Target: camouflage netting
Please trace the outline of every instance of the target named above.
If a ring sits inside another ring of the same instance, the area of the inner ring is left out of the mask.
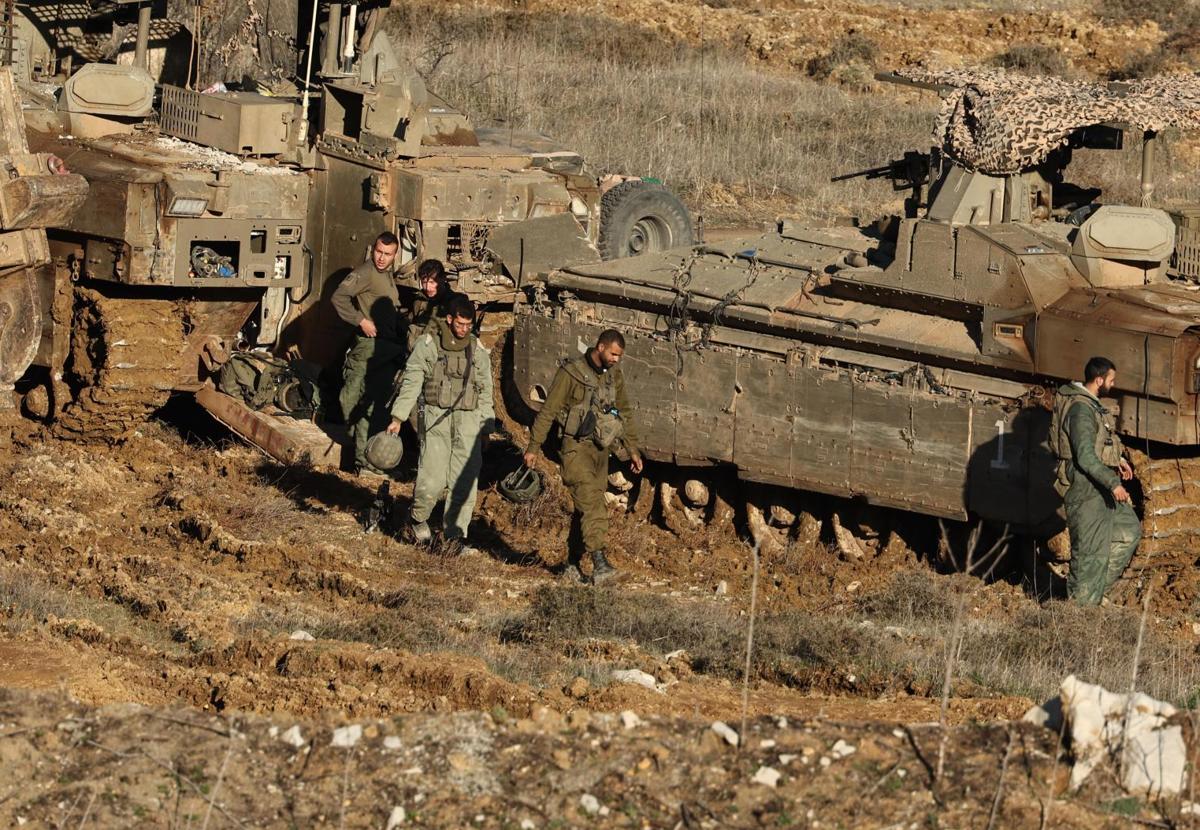
[[[952,157],[968,167],[992,175],[1013,174],[1036,166],[1078,129],[1096,124],[1117,123],[1138,129],[1158,131],[1168,127],[1200,128],[1200,75],[1168,75],[1110,86],[1048,77],[1029,77],[996,70],[933,70],[905,69],[897,73],[913,81],[953,86],[946,96],[935,126],[934,139]]]

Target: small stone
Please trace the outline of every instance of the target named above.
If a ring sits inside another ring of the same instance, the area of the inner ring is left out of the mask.
[[[520,830],[536,830],[536,824],[530,819],[526,818],[521,821],[520,826]]]
[[[361,725],[357,724],[353,724],[333,730],[331,746],[345,748],[352,748],[361,740],[363,733],[363,729]]]
[[[659,691],[657,679],[652,675],[637,669],[629,669],[627,670],[614,670],[611,674],[612,679],[618,682],[639,685],[655,691]]]
[[[1200,622],[1192,622],[1192,630],[1194,635],[1200,636]]]
[[[304,746],[306,743],[302,735],[299,725],[293,725],[280,736],[280,740],[287,744],[297,748]]]
[[[715,589],[715,595],[722,596],[728,594],[728,583],[724,580],[720,580]]]
[[[505,593],[507,599],[515,599],[520,597],[521,595],[520,591],[508,589],[506,589]]]
[[[739,737],[738,733],[722,721],[716,721],[710,726],[711,731],[715,733],[723,739],[729,745],[735,747],[739,745]]]
[[[772,739],[764,739],[760,741],[760,749],[770,749],[776,747],[776,741]]]
[[[821,756],[819,762],[821,767],[826,768],[830,767],[832,763],[832,759],[827,756]]]
[[[794,754],[781,754],[779,757],[779,762],[783,765],[788,765],[798,757]]]
[[[474,818],[475,823],[483,823],[486,818],[484,814],[477,814]]]
[[[625,710],[620,713],[620,718],[623,728],[627,730],[632,729],[643,724],[643,722],[637,714],[630,710]]]
[[[561,770],[567,770],[571,768],[572,764],[571,753],[565,749],[557,749],[551,753],[551,759],[555,766]]]
[[[395,751],[400,749],[402,745],[401,739],[397,736],[393,735],[389,735],[384,738],[383,745],[386,750]]]
[[[788,726],[788,722],[787,718],[783,716],[777,717],[775,722],[777,728],[782,729],[786,729]]]
[[[268,730],[268,734],[270,738],[274,739],[278,737],[279,733],[279,729],[277,725],[272,725]]]
[[[899,728],[897,728],[892,730],[892,735],[897,738],[905,738],[906,734],[904,730]]]
[[[837,759],[841,759],[849,756],[853,754],[857,751],[856,747],[847,743],[840,738],[833,746],[830,751],[831,755]]]
[[[845,589],[847,593],[854,593],[858,591],[862,586],[861,581],[855,580],[848,584]]]
[[[595,816],[599,814],[600,810],[600,805],[598,799],[593,795],[586,793],[580,797],[580,805],[584,812],[591,816]]]
[[[405,822],[407,817],[405,808],[401,806],[395,806],[391,811],[384,830],[392,830]]]
[[[300,641],[315,641],[316,638],[310,633],[302,629],[298,629],[289,634],[289,639]]]
[[[647,770],[651,767],[653,763],[650,758],[646,757],[638,762],[637,766],[638,770],[643,771]]]
[[[590,685],[586,678],[577,675],[568,685],[565,690],[567,695],[577,700],[585,697],[590,689]]]
[[[781,777],[781,773],[770,767],[764,766],[759,768],[752,778],[753,782],[767,786],[772,788],[776,787]]]
[[[585,729],[590,725],[591,719],[590,713],[584,709],[575,709],[568,713],[566,720],[569,727],[573,729],[581,730]]]

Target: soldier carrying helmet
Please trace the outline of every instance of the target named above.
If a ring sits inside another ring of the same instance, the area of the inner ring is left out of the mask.
[[[604,493],[607,487],[610,452],[629,453],[630,468],[635,474],[641,472],[643,464],[638,448],[623,376],[618,365],[624,353],[625,342],[622,333],[609,328],[600,334],[595,346],[582,355],[561,365],[554,378],[546,401],[535,420],[524,458],[526,465],[533,465],[553,425],[557,423],[562,429],[562,478],[572,495],[575,516],[579,522],[584,547],[592,558],[592,583],[599,583],[617,574],[605,555],[608,519]],[[566,575],[583,581],[579,566],[580,550],[568,551]]]

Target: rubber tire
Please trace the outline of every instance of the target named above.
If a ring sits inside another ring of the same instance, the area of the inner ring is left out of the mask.
[[[676,196],[663,185],[633,179],[612,187],[602,196],[598,248],[604,261],[694,244],[694,235],[692,221],[688,210]]]

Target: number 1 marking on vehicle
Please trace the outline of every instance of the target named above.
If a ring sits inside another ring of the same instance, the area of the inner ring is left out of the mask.
[[[994,469],[1008,469],[1009,466],[1004,456],[1004,449],[1006,430],[1006,422],[1002,420],[997,420],[995,424],[998,434],[996,457],[991,462],[990,466]]]

